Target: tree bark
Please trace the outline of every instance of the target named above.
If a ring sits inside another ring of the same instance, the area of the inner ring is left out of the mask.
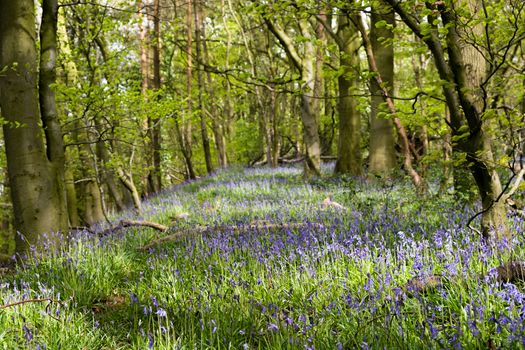
[[[269,29],[276,37],[283,47],[293,66],[301,73],[301,117],[303,128],[303,137],[305,148],[305,176],[309,177],[313,175],[320,176],[321,154],[318,117],[319,118],[320,107],[316,89],[317,74],[321,74],[316,69],[316,61],[317,55],[315,46],[313,42],[313,38],[307,27],[308,25],[305,20],[298,21],[301,34],[305,37],[304,52],[301,57],[294,46],[291,38],[265,15],[264,19]]]
[[[394,13],[383,7],[372,8],[370,35],[370,39],[373,53],[377,60],[378,73],[384,82],[384,87],[380,86],[374,76],[370,81],[371,102],[369,160],[369,172],[373,174],[389,176],[396,168],[395,142],[394,133],[394,127],[393,120],[385,117],[387,110],[381,106],[385,103],[382,88],[386,88],[391,93],[394,83],[394,53],[393,46],[391,42],[394,36],[393,31],[385,26],[377,29],[376,24],[384,20],[389,26],[393,26],[395,22]]]
[[[402,151],[404,158],[403,164],[406,172],[411,178],[416,188],[420,191],[426,191],[425,185],[417,171],[414,168],[412,164],[412,156],[410,150],[409,142],[407,133],[401,121],[397,116],[397,112],[393,100],[380,72],[379,66],[376,60],[376,54],[373,50],[373,46],[367,35],[366,30],[362,21],[358,21],[358,27],[362,35],[370,69],[370,70],[374,75],[373,79],[376,83],[383,98],[386,103],[389,112],[393,118],[394,125],[396,126]]]
[[[60,210],[68,214],[67,207],[67,200],[65,184],[65,152],[60,123],[56,103],[55,94],[51,87],[56,81],[57,40],[58,14],[58,0],[44,0],[42,4],[42,19],[40,29],[40,62],[39,81],[39,99],[41,116],[46,142],[47,157],[51,163],[52,169],[55,174]]]
[[[136,210],[138,214],[142,214],[142,208],[140,195],[134,183],[132,174],[124,171],[121,167],[117,167],[117,173],[121,182],[128,190],[131,194],[133,199],[133,203]]]
[[[66,169],[65,174],[65,183],[67,199],[68,207],[69,221],[70,227],[76,227],[80,226],[80,220],[78,214],[78,208],[77,197],[73,173],[70,169]]]
[[[193,0],[195,27],[196,57],[197,63],[200,66],[197,72],[198,90],[198,99],[200,119],[201,134],[202,140],[207,173],[209,174],[213,173],[214,169],[212,160],[210,144],[206,120],[206,115],[203,100],[203,90],[204,88],[201,65],[202,49],[202,8],[200,0]]]
[[[187,38],[186,43],[186,82],[187,104],[186,118],[185,119],[182,113],[174,112],[173,119],[174,117],[176,137],[180,145],[186,168],[186,179],[195,179],[196,175],[193,163],[192,136],[193,102],[192,88],[193,86],[193,25],[193,0],[188,0],[186,12],[186,34]]]
[[[85,183],[85,187],[84,202],[85,204],[84,219],[87,224],[90,225],[103,221],[105,217],[101,203],[101,195],[100,191],[99,186],[96,180],[91,179]]]
[[[8,68],[0,77],[0,105],[5,122],[3,126],[12,202],[15,216],[15,227],[24,237],[17,235],[17,252],[24,252],[33,244],[37,243],[41,234],[68,229],[68,217],[65,202],[65,191],[58,170],[64,164],[54,164],[47,156],[58,149],[54,147],[47,150],[42,138],[44,131],[42,127],[38,92],[37,51],[34,2],[30,0],[0,2],[0,66]]]
[[[226,96],[224,104],[224,117],[221,117],[221,113],[217,113],[217,108],[210,108],[210,115],[212,123],[213,132],[219,165],[220,168],[225,168],[228,164],[226,145],[225,129],[224,120],[228,120],[230,112],[229,100],[229,96]],[[202,59],[205,66],[209,66],[209,55],[206,37],[206,29],[205,22],[202,22],[202,26],[201,30],[202,36],[202,50],[203,55]],[[212,102],[216,100],[211,73],[209,69],[206,69],[206,79],[208,100]],[[226,61],[226,69],[229,69],[229,59],[227,56]],[[229,85],[227,88],[227,94],[229,94]],[[230,44],[230,41],[228,41],[228,48]]]
[[[161,121],[158,117],[154,117],[150,126],[151,131],[152,145],[153,171],[150,175],[153,188],[155,192],[159,192],[162,188],[161,154],[162,143],[161,134]],[[153,21],[152,43],[153,59],[153,73],[152,88],[158,91],[161,87],[160,62],[160,18],[161,14],[160,9],[160,0],[154,0]]]
[[[339,22],[338,26],[336,43],[339,49],[339,64],[342,72],[338,79],[339,96],[337,105],[339,118],[338,156],[335,168],[335,172],[339,174],[348,174],[356,176],[362,175],[363,171],[362,164],[361,141],[361,115],[357,109],[357,100],[351,95],[356,89],[355,70],[359,69],[359,56],[358,51],[360,46],[359,37],[359,31],[349,19],[347,11],[343,11],[343,16],[338,17]]]
[[[160,7],[159,0],[145,0],[138,3],[140,16],[141,61],[142,89],[142,93],[146,101],[149,97],[149,91],[160,89],[161,80],[160,75]],[[147,192],[158,192],[161,188],[161,159],[160,155],[161,147],[161,128],[159,118],[148,114],[145,127],[146,139],[145,145],[146,161],[148,167],[147,180]]]

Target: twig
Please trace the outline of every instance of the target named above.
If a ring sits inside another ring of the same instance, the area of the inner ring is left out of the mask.
[[[45,302],[47,301],[51,303],[56,303],[61,304],[60,302],[51,298],[37,298],[35,299],[29,299],[15,302],[8,304],[2,305],[1,304],[0,309],[3,309],[16,306],[19,305],[29,303],[41,302]]]

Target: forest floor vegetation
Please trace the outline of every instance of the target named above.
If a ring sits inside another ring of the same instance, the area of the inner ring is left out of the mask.
[[[372,184],[360,179],[328,177],[308,182],[303,181],[299,167],[224,170],[215,175],[176,186],[147,200],[141,218],[131,211],[113,215],[112,222],[145,220],[169,227],[164,231],[140,226],[111,231],[103,223],[97,229],[102,235],[83,230],[70,235],[67,245],[59,251],[37,250],[13,271],[0,275],[0,348],[68,349],[317,349],[522,348],[525,344],[525,301],[523,272],[514,279],[502,279],[503,265],[510,261],[521,268],[524,260],[523,217],[508,218],[516,238],[493,245],[486,244],[465,225],[475,213],[471,208],[462,206],[450,195],[424,197],[416,193],[409,181],[382,181]],[[177,232],[177,239],[162,239]]]

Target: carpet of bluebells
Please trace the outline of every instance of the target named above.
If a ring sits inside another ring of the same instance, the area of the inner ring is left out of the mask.
[[[113,215],[112,220],[127,219],[155,221],[170,226],[170,232],[161,233],[150,228],[134,227],[100,236],[87,231],[71,235],[62,250],[39,249],[13,272],[0,276],[0,312],[0,348],[59,349],[315,349],[521,348],[525,346],[525,295],[521,281],[515,284],[498,281],[496,267],[509,260],[523,261],[522,220],[516,217],[509,218],[515,237],[513,241],[486,246],[466,225],[475,212],[448,195],[417,195],[409,183],[384,181],[373,184],[360,180],[345,178],[303,181],[300,168],[289,167],[274,169],[234,169],[174,187],[145,202],[143,216],[138,216],[131,211]],[[143,252],[139,249],[153,240],[174,232],[182,232],[179,238]],[[347,208],[323,207],[322,202],[328,195]],[[191,229],[204,226],[210,228],[203,233]],[[174,220],[183,213],[189,214],[185,220]]]

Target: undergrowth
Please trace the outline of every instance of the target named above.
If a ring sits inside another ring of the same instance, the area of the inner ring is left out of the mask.
[[[523,258],[522,220],[510,218],[515,240],[489,247],[464,226],[474,212],[458,205],[451,196],[421,197],[406,183],[384,181],[373,184],[352,178],[323,179],[305,183],[296,167],[273,169],[226,170],[217,175],[174,187],[145,203],[144,217],[139,218],[130,211],[111,219],[130,218],[154,221],[171,226],[170,232],[185,232],[180,238],[144,252],[138,250],[160,234],[148,228],[132,228],[102,237],[85,232],[72,236],[60,251],[37,251],[11,274],[1,277],[0,298],[5,308],[0,310],[0,348],[63,349],[226,349],[254,349],[455,348],[520,348],[525,345],[525,299],[522,282],[505,283],[498,280],[495,268],[506,261]],[[321,205],[327,195],[347,208],[342,210]],[[192,233],[192,228],[204,225],[211,228],[202,234]],[[174,220],[181,213],[189,213],[186,220]]]

